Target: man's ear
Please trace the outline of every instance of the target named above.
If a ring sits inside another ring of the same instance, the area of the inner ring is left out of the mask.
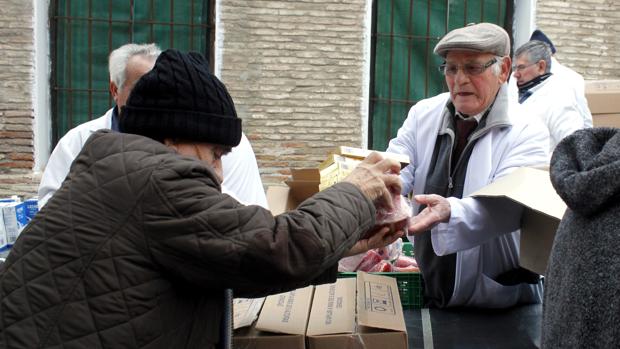
[[[500,62],[501,70],[499,76],[500,82],[503,83],[507,81],[511,71],[511,58],[508,56],[504,56],[502,59],[501,64]]]
[[[545,73],[546,72],[547,62],[545,60],[541,60],[539,61],[540,63],[540,71],[541,75]]]
[[[115,102],[116,103],[118,96],[118,88],[114,82],[110,81],[109,84],[109,89],[110,93],[112,96]]]

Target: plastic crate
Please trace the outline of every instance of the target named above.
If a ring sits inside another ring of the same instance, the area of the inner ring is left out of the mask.
[[[396,279],[398,287],[402,305],[404,309],[418,309],[423,307],[423,297],[424,287],[421,273],[393,272],[376,272],[375,274],[389,276]],[[413,249],[410,242],[403,242],[403,254],[409,256],[413,256]],[[340,272],[339,277],[343,278],[356,277],[356,272]]]

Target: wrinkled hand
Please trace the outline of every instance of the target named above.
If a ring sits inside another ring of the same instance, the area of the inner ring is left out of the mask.
[[[399,162],[392,159],[384,159],[379,153],[373,152],[364,159],[343,181],[351,183],[357,186],[368,198],[374,202],[376,207],[384,207],[391,210],[393,206],[391,193],[400,193],[402,185],[399,175],[400,171],[400,166]]]
[[[383,247],[388,245],[392,243],[399,238],[403,237],[405,233],[404,231],[391,231],[390,227],[386,226],[383,226],[373,233],[366,238],[360,240],[346,253],[345,257],[356,255],[365,252],[369,250]]]
[[[440,195],[431,194],[429,195],[417,195],[413,198],[421,205],[426,205],[427,207],[417,215],[411,218],[408,228],[409,233],[414,234],[423,232],[431,229],[438,224],[449,220],[451,215],[451,208],[448,200]]]

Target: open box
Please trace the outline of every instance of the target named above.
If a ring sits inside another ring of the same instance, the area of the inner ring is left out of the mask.
[[[251,326],[235,330],[233,341],[235,348],[270,349],[284,348],[289,349],[309,348],[314,349],[349,348],[382,349],[386,348],[403,349],[407,348],[407,336],[405,323],[396,282],[393,278],[359,272],[357,278],[338,279],[336,283],[304,288],[266,297],[257,321]],[[244,317],[237,313],[248,309],[235,307],[235,318]]]
[[[307,349],[354,348],[376,349],[391,348],[407,348],[407,334],[396,279],[389,277],[359,272],[356,278],[342,278],[333,284],[316,286],[306,337]]]
[[[551,184],[548,171],[539,169],[522,167],[470,195],[474,197],[506,197],[523,205],[525,209],[523,215],[521,225],[520,252],[520,263],[522,267],[542,275],[545,273],[555,234],[560,221],[566,209],[566,205],[557,194]]]

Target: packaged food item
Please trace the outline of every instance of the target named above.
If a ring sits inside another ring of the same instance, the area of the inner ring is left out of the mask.
[[[399,194],[395,194],[393,197],[393,209],[389,211],[382,209],[377,209],[376,225],[379,227],[389,226],[392,231],[406,230],[409,223],[409,220],[412,216],[412,208],[409,199]]]

